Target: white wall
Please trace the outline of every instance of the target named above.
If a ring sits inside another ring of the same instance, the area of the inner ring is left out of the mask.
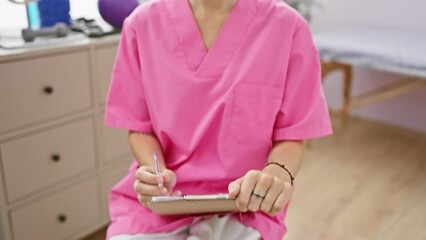
[[[9,1],[5,0],[0,0],[0,30],[5,29],[7,29],[17,27],[21,28],[27,26],[27,20],[24,5],[11,4]]]
[[[325,31],[353,26],[366,25],[391,26],[396,28],[409,29],[426,32],[426,1],[422,0],[358,0],[354,1],[344,0],[319,0],[322,5],[322,9],[316,9],[313,16],[312,29],[315,32]],[[426,132],[426,89],[415,92],[353,111],[354,114],[393,124],[402,126],[416,130]],[[354,79],[353,94],[357,94],[400,79],[398,75],[363,69],[355,69],[354,74]],[[342,85],[340,73],[335,73],[327,78],[325,85],[325,89],[328,101],[332,108],[336,108],[342,103],[341,94]]]
[[[21,28],[27,27],[27,20],[26,13],[24,5],[13,4],[6,0],[0,0],[0,29]],[[70,14],[72,18],[86,17],[87,18],[100,18],[97,8],[97,0],[70,0],[70,5],[71,9]]]

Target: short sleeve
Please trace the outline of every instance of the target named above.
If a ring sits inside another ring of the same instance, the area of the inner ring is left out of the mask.
[[[302,20],[294,35],[287,72],[285,83],[284,98],[274,126],[273,140],[277,141],[282,140],[302,140],[321,137],[332,134],[332,130],[328,108],[321,83],[321,66],[318,52],[314,44],[311,32],[309,26],[305,20]]]
[[[136,34],[130,23],[129,18],[126,18],[123,26],[115,63],[113,68],[111,80],[108,91],[105,108],[104,125],[112,127],[143,132],[153,132],[143,86],[139,57],[139,53]]]

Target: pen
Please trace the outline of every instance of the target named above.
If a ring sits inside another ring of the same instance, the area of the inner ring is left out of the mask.
[[[160,168],[159,166],[157,153],[154,150],[153,154],[154,162],[155,171],[156,175],[160,176],[161,175]],[[158,183],[158,187],[161,189],[163,188],[163,184],[162,183]]]

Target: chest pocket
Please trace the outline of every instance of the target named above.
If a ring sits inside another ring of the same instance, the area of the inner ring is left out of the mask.
[[[282,99],[282,89],[263,85],[244,83],[239,83],[234,89],[234,94],[230,130],[232,136],[237,142],[249,144],[250,143],[269,144],[272,138],[273,129],[276,116],[280,108]]]

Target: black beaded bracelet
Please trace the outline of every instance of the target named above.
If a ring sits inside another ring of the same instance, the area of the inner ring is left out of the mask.
[[[293,186],[294,177],[293,176],[290,171],[286,168],[284,164],[281,164],[277,162],[268,162],[265,164],[265,168],[266,167],[272,164],[277,165],[281,167],[283,169],[289,174],[291,181],[291,186]]]

